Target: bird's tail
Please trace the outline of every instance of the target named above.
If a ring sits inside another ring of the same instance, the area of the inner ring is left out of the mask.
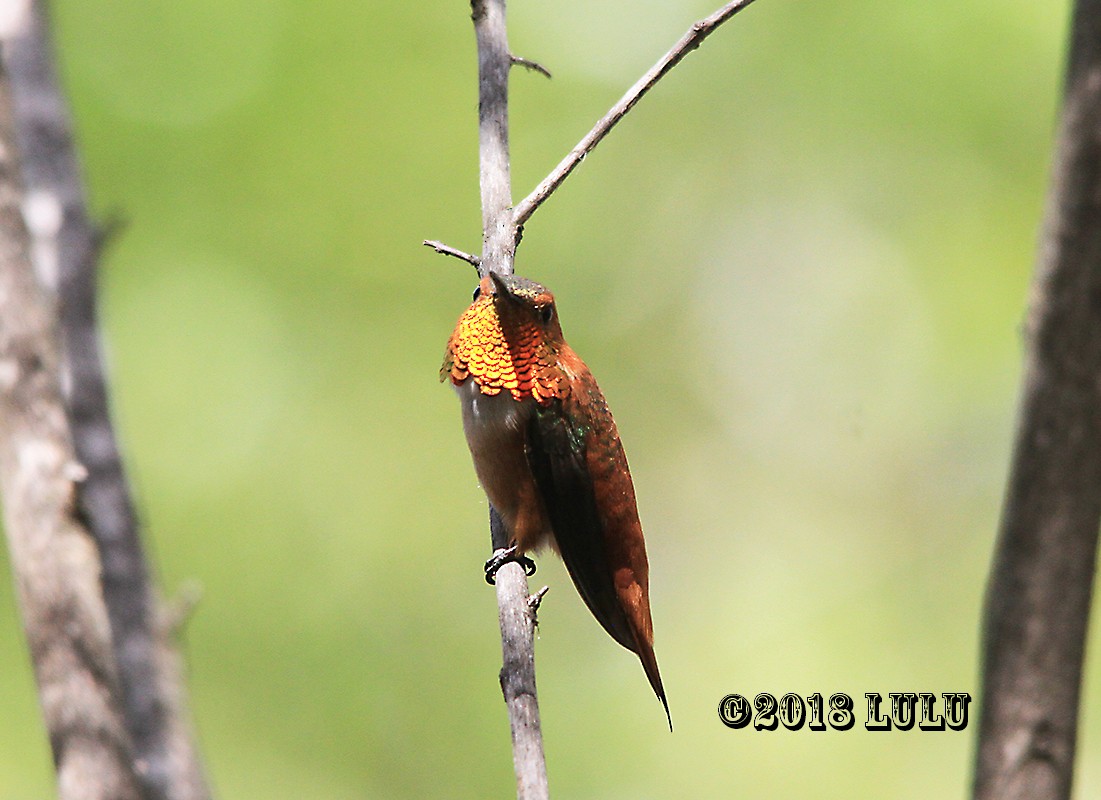
[[[650,684],[657,697],[662,703],[667,716],[670,732],[673,731],[672,721],[666,696],[663,687],[654,650],[651,644],[640,642],[637,652]]]

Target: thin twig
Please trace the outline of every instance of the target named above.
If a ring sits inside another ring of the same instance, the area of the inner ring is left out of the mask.
[[[42,710],[54,756],[60,800],[138,800],[142,799],[126,725],[108,619],[99,585],[100,561],[96,546],[76,508],[76,482],[86,474],[76,463],[60,389],[60,340],[51,293],[37,283],[30,257],[30,242],[21,211],[22,193],[7,72],[0,60],[0,491],[3,497],[4,524]]]
[[[203,592],[200,584],[195,581],[188,581],[178,588],[176,594],[161,604],[160,627],[168,639],[174,639],[182,635],[184,630],[193,617],[201,601]]]
[[[540,590],[529,596],[527,602],[529,607],[534,615],[538,610],[544,597],[549,592],[549,586],[544,585]],[[536,617],[536,625],[539,623]]]
[[[708,17],[695,23],[685,36],[668,52],[633,86],[626,93],[537,187],[513,209],[513,224],[519,229],[524,225],[538,207],[548,198],[578,165],[655,84],[688,54],[697,48],[720,25],[751,4],[755,0],[736,0],[727,4]]]
[[[512,65],[519,65],[531,71],[539,73],[549,79],[553,77],[550,71],[545,67],[539,63],[516,55],[510,55]]]
[[[153,585],[139,534],[139,525],[111,421],[97,319],[96,280],[99,252],[111,229],[97,230],[88,214],[67,106],[56,77],[43,4],[35,0],[4,48],[4,59],[9,68],[27,198],[25,210],[32,232],[32,251],[38,275],[55,277],[59,300],[67,410],[76,456],[88,475],[77,487],[78,508],[99,550],[103,598],[106,603],[128,728],[146,800],[202,800],[210,796],[189,730],[180,658],[157,622],[159,599]]]
[[[480,261],[479,257],[468,253],[435,240],[424,240],[422,245],[432,248],[437,253],[457,258],[467,262],[477,268],[479,267]]]
[[[1078,0],[1074,16],[1062,120],[1029,317],[1028,357],[1018,431],[984,614],[982,708],[972,796],[978,800],[1066,800],[1071,793],[1082,668],[1101,515],[1101,259],[1101,86],[1096,79],[1101,66],[1101,0]]]

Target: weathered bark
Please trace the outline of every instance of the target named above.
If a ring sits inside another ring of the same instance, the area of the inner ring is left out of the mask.
[[[472,0],[471,5],[477,44],[479,71],[479,150],[481,198],[483,221],[483,247],[478,266],[481,275],[491,271],[503,274],[512,274],[516,243],[512,224],[508,116],[508,78],[512,63],[507,40],[505,0]],[[522,800],[545,800],[549,795],[536,688],[534,650],[535,615],[528,603],[529,589],[524,569],[514,561],[503,565],[495,575],[503,658],[500,682],[509,715],[518,798]],[[506,532],[496,509],[491,509],[491,541],[494,552],[507,547]]]
[[[198,754],[191,736],[181,660],[171,641],[171,632],[158,618],[159,601],[141,544],[139,524],[113,429],[97,319],[97,272],[102,235],[89,216],[67,105],[56,75],[43,3],[33,0],[18,27],[4,43],[3,57],[9,73],[25,191],[24,211],[31,230],[31,255],[38,275],[57,293],[60,310],[64,398],[75,455],[87,476],[76,486],[76,502],[82,522],[92,536],[99,554],[101,589],[108,616],[122,705],[136,771],[146,800],[205,800],[209,795]]]
[[[125,727],[109,623],[99,586],[100,562],[95,542],[79,517],[76,498],[77,484],[87,476],[75,457],[60,390],[60,345],[51,296],[37,284],[30,259],[28,236],[21,212],[22,195],[7,72],[0,65],[0,480],[6,533],[41,704],[54,756],[61,800],[137,800],[142,796],[133,767],[131,743]]]
[[[984,626],[981,719],[974,788],[975,800],[1052,800],[1070,797],[1075,749],[1080,687],[1101,510],[1101,1],[1079,0],[1074,14],[1070,58],[1051,189],[1028,322],[1028,353],[1019,425],[995,557],[986,600]]]

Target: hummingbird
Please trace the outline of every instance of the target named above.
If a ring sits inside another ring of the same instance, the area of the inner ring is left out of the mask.
[[[461,400],[464,430],[478,479],[505,526],[511,547],[496,553],[486,565],[487,581],[508,560],[520,561],[531,575],[535,565],[525,555],[547,545],[560,555],[581,598],[607,633],[619,644],[638,655],[650,685],[671,719],[654,651],[648,580],[648,563],[632,479],[614,419],[592,373],[564,339],[553,294],[534,280],[490,271],[481,279],[470,306],[461,316],[448,343],[440,375],[441,381],[450,381]]]

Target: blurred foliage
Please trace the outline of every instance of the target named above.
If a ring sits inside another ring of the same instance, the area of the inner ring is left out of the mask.
[[[1021,351],[1020,328],[1042,209],[1064,48],[1064,4],[764,0],[727,25],[662,83],[529,223],[517,269],[556,291],[568,337],[603,383],[630,454],[651,556],[657,646],[677,731],[671,736],[635,658],[612,643],[585,612],[559,563],[545,556],[537,579],[553,587],[540,613],[539,684],[553,794],[567,798],[750,797],[920,798],[965,796],[976,724],[963,733],[759,733],[724,729],[715,712],[723,694],[920,691],[977,691],[978,618],[1013,430]],[[479,245],[474,42],[466,2],[363,3],[281,0],[57,0],[56,33],[95,212],[127,222],[103,263],[104,332],[111,355],[116,410],[151,549],[168,595],[196,580],[204,596],[186,632],[193,704],[211,774],[222,798],[505,798],[514,791],[507,724],[499,693],[495,599],[480,577],[488,546],[485,500],[475,482],[452,393],[436,381],[444,343],[475,284],[471,269],[419,246],[426,236],[475,252]],[[638,75],[712,5],[706,0],[515,3],[510,4],[510,44],[556,75],[513,74],[514,193],[525,195]],[[10,585],[0,582],[0,800],[50,797],[52,773]],[[1090,709],[1101,675],[1087,676],[1078,796],[1101,793],[1101,717]]]

